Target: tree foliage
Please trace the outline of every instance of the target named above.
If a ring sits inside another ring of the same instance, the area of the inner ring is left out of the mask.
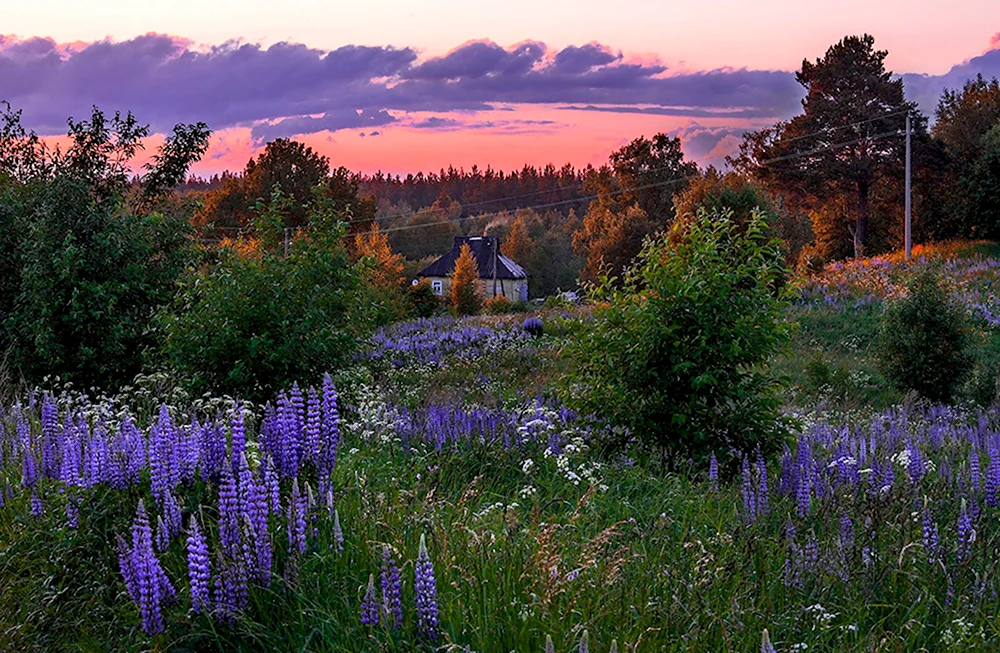
[[[131,178],[130,161],[141,149],[148,132],[131,114],[108,117],[95,106],[88,121],[69,120],[69,144],[65,149],[51,148],[21,124],[20,114],[4,104],[0,130],[0,351],[10,351],[14,368],[29,381],[38,381],[45,375],[58,374],[77,383],[109,387],[129,380],[140,370],[142,351],[153,344],[149,327],[156,308],[170,301],[178,275],[191,259],[186,220],[143,210],[169,190],[205,150],[209,133],[205,124],[178,125],[135,183]]]
[[[450,303],[452,311],[458,315],[472,315],[478,313],[482,306],[483,299],[481,294],[478,264],[468,244],[463,242],[451,276]]]
[[[307,229],[293,237],[288,256],[273,248],[264,248],[259,256],[249,257],[223,251],[219,261],[205,270],[193,272],[185,279],[172,309],[161,312],[158,320],[163,340],[161,357],[188,380],[193,388],[261,400],[297,380],[313,378],[349,363],[358,343],[374,324],[373,303],[356,265],[352,263],[342,240],[346,229],[341,217],[318,192],[306,210]],[[281,192],[276,190],[275,199],[261,213],[282,211]]]
[[[905,391],[912,390],[934,402],[951,402],[959,385],[972,368],[970,331],[963,309],[952,300],[937,278],[931,268],[914,277],[909,285],[907,296],[888,305],[881,324],[877,342],[879,364],[887,379],[898,388]]]
[[[823,57],[811,62],[805,59],[795,78],[806,90],[802,114],[788,121],[745,137],[737,167],[754,175],[776,190],[803,198],[814,210],[832,198],[849,198],[848,225],[854,256],[863,256],[869,242],[873,195],[880,184],[901,178],[905,141],[900,135],[904,127],[906,113],[910,113],[916,142],[926,141],[926,119],[919,114],[914,103],[905,101],[902,82],[885,69],[886,50],[874,50],[874,37],[867,35],[849,36],[829,48]]]
[[[780,286],[786,272],[779,242],[767,236],[766,219],[756,211],[742,228],[735,223],[730,213],[710,214],[703,212],[679,226],[672,240],[650,239],[619,288],[606,276],[593,292],[599,304],[592,327],[568,349],[578,365],[570,379],[569,397],[582,411],[604,416],[643,441],[680,455],[706,457],[713,451],[720,456],[755,449],[774,450],[780,443],[775,387],[766,370],[768,360],[788,340],[789,326],[785,321],[786,291]]]

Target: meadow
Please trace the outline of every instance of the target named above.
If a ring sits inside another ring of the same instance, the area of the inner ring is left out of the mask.
[[[0,650],[77,651],[651,651],[1000,650],[995,561],[1000,540],[1000,412],[990,406],[997,377],[977,371],[954,406],[928,405],[888,387],[873,359],[872,344],[884,303],[899,295],[913,269],[934,266],[976,323],[978,368],[988,369],[1000,308],[997,251],[984,244],[922,251],[913,264],[883,258],[833,266],[797,284],[787,319],[798,324],[792,343],[773,363],[785,376],[784,411],[792,428],[780,454],[769,460],[752,453],[731,464],[673,460],[636,443],[610,456],[596,448],[602,432],[617,427],[569,410],[561,378],[572,365],[563,348],[589,324],[589,309],[569,306],[526,315],[418,320],[383,328],[350,368],[288,389],[263,406],[227,397],[191,396],[163,376],[145,376],[113,396],[95,396],[58,381],[8,401],[0,411]],[[544,333],[531,333],[525,317],[540,318]]]

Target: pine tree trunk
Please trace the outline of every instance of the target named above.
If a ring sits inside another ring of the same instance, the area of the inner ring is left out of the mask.
[[[857,182],[858,204],[858,211],[855,228],[853,231],[854,239],[854,252],[855,258],[862,258],[864,257],[870,208],[869,201],[869,184],[867,180],[860,180]]]

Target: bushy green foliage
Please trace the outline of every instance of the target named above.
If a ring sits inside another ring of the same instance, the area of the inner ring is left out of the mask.
[[[766,224],[758,212],[739,228],[728,214],[700,213],[672,237],[671,242],[649,240],[619,290],[607,277],[595,291],[596,299],[606,302],[596,310],[592,329],[569,348],[579,365],[572,377],[572,393],[581,409],[605,416],[648,443],[678,454],[701,456],[751,450],[760,445],[765,451],[777,447],[781,436],[773,381],[766,373],[767,360],[788,340],[790,326],[783,318],[786,292],[781,285],[786,272],[779,243],[765,236]]]
[[[412,316],[419,318],[428,318],[432,316],[441,308],[442,304],[441,300],[434,292],[429,282],[425,279],[409,287],[407,291],[407,299],[410,305]]]
[[[342,242],[344,227],[318,194],[308,213],[310,229],[292,240],[288,255],[265,248],[258,257],[226,252],[215,265],[187,277],[173,309],[160,314],[165,362],[189,378],[194,389],[229,393],[252,399],[268,397],[278,389],[304,378],[312,378],[345,365],[353,354],[359,338],[371,328],[372,316],[357,266],[352,264]],[[264,210],[258,226],[263,235],[267,214]]]
[[[148,211],[152,205],[182,179],[191,162],[199,157],[207,144],[208,132],[204,125],[178,125],[137,185],[131,182],[128,162],[149,132],[130,115],[107,118],[96,107],[88,121],[69,121],[70,145],[63,151],[48,149],[37,136],[21,127],[20,114],[7,108],[0,116],[0,346],[12,375],[36,382],[48,375],[60,375],[82,385],[114,386],[130,380],[140,369],[142,349],[152,344],[150,324],[156,308],[170,301],[178,275],[190,261],[186,220]]]
[[[958,386],[968,373],[971,363],[969,329],[964,311],[950,298],[932,270],[928,268],[917,274],[909,283],[907,297],[888,303],[879,332],[877,350],[880,368],[887,379],[898,388],[905,391],[913,390],[929,400],[943,402],[952,401]]]

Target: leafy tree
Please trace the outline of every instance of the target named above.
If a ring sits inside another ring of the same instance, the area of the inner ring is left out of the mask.
[[[404,296],[403,256],[392,251],[386,234],[380,232],[376,222],[369,233],[359,233],[354,236],[352,251],[361,264],[363,280],[370,286],[372,296],[377,299],[380,315],[379,322],[386,322],[403,318],[408,308],[405,304]]]
[[[172,309],[161,311],[158,321],[163,337],[162,360],[184,375],[194,389],[229,393],[253,400],[263,400],[290,383],[348,365],[359,341],[373,326],[372,302],[356,265],[352,264],[344,244],[345,224],[319,193],[306,214],[308,228],[293,238],[288,256],[271,248],[263,248],[259,256],[247,257],[223,250],[217,263],[186,278]],[[275,199],[262,213],[281,213],[283,196],[276,190]]]
[[[943,143],[948,154],[954,159],[968,165],[977,159],[983,150],[982,138],[1000,119],[1000,82],[994,77],[988,82],[979,73],[975,79],[967,80],[961,90],[944,89],[935,113],[936,121],[930,133]]]
[[[468,244],[463,243],[452,273],[450,296],[451,310],[458,315],[472,315],[478,313],[482,306],[482,296],[480,290],[480,282],[478,264]]]
[[[720,456],[752,451],[758,445],[766,452],[781,445],[775,384],[767,372],[767,362],[788,341],[789,327],[784,314],[787,296],[780,283],[786,273],[779,242],[768,237],[766,219],[757,212],[740,228],[729,213],[714,214],[701,213],[676,228],[672,243],[662,238],[648,241],[619,288],[606,276],[594,292],[598,303],[592,328],[571,344],[568,350],[578,365],[568,381],[571,400],[582,412],[604,416],[644,442],[683,457],[707,457],[713,452]],[[628,435],[623,434],[608,445],[622,447]]]
[[[883,178],[900,178],[905,142],[898,134],[904,129],[905,113],[910,113],[916,141],[926,140],[926,119],[919,114],[914,103],[905,101],[902,82],[885,69],[886,51],[874,49],[874,38],[867,35],[846,37],[828,49],[824,57],[812,62],[805,60],[795,78],[806,90],[802,114],[786,122],[748,136],[741,149],[742,156],[738,166],[780,191],[807,197],[814,208],[837,196],[850,197],[850,231],[855,257],[864,256],[868,243],[873,191]]]
[[[530,269],[536,246],[534,240],[530,237],[524,216],[519,214],[512,224],[504,240],[502,248],[504,254],[516,262]]]
[[[269,198],[276,184],[283,194],[293,201],[293,209],[286,226],[297,227],[304,223],[306,215],[306,205],[313,200],[313,189],[324,181],[330,173],[330,166],[328,158],[319,154],[309,147],[300,142],[287,139],[277,139],[266,144],[264,151],[255,158],[248,161],[244,174],[244,191],[251,202]]]
[[[48,148],[41,139],[21,125],[20,114],[6,105],[0,117],[0,287],[0,351],[10,351],[14,368],[29,381],[38,381],[47,374],[59,374],[80,384],[108,387],[131,379],[140,370],[142,350],[154,344],[149,326],[155,309],[171,300],[179,273],[191,261],[186,220],[144,212],[143,207],[163,196],[205,149],[209,133],[205,124],[178,125],[134,185],[128,163],[137,153],[149,131],[130,114],[107,117],[95,106],[88,121],[69,121],[69,144],[65,150]],[[137,189],[136,204],[127,203],[130,191]]]
[[[965,235],[975,237],[994,240],[1000,237],[1000,122],[982,137],[978,156],[967,168],[960,186],[963,191],[965,201],[963,206]]]
[[[606,270],[618,276],[639,252],[644,238],[658,231],[665,231],[674,220],[673,194],[684,189],[688,179],[699,172],[696,164],[684,161],[680,140],[661,133],[650,139],[639,137],[610,155],[610,166],[596,171],[587,179],[584,190],[598,196],[590,204],[583,220],[582,228],[574,234],[573,245],[575,252],[587,260],[580,276],[586,281],[594,281]]]
[[[958,386],[971,369],[972,360],[970,354],[971,339],[966,317],[962,308],[951,299],[931,269],[927,269],[910,281],[907,297],[889,304],[883,317],[877,341],[878,362],[885,376],[895,386],[903,390],[912,390],[931,401],[946,402],[951,400]]]

